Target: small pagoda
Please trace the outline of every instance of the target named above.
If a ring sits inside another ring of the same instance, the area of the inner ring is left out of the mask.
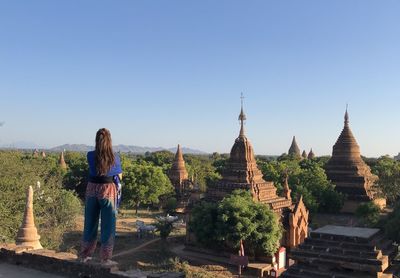
[[[169,177],[174,187],[177,194],[179,195],[183,194],[183,193],[188,185],[189,185],[190,181],[188,177],[188,173],[186,169],[182,151],[180,146],[178,143],[176,155],[171,168],[169,172]]]
[[[60,155],[58,163],[60,167],[60,168],[65,169],[67,169],[67,165],[64,158],[64,152],[62,151]]]
[[[292,141],[292,142],[290,147],[288,151],[288,155],[296,158],[300,158],[302,157],[301,154],[300,149],[296,141],[296,139],[294,135]]]
[[[315,157],[315,155],[311,147],[309,154],[308,152],[308,154],[307,158],[310,160],[314,159]]]
[[[290,194],[290,190],[286,180],[284,188],[284,196],[277,196],[277,189],[272,181],[264,181],[262,172],[258,169],[252,145],[246,136],[244,130],[244,123],[246,116],[243,111],[243,104],[241,110],[239,117],[240,125],[240,132],[231,150],[225,169],[222,174],[222,180],[216,184],[209,186],[207,190],[206,199],[210,201],[218,202],[233,191],[239,189],[250,191],[255,202],[260,202],[268,205],[274,212],[278,214],[285,230],[281,243],[284,246],[288,248],[294,247],[301,243],[307,237],[308,219],[308,212],[301,198],[295,205],[292,201]]]
[[[332,156],[325,166],[327,176],[336,186],[336,190],[346,195],[347,197],[341,212],[354,213],[360,204],[366,202],[373,201],[382,208],[386,206],[386,200],[378,196],[376,188],[374,185],[378,178],[376,175],[372,174],[369,166],[365,163],[361,157],[359,144],[358,145],[349,125],[349,116],[346,108],[344,119],[344,127],[333,148]]]

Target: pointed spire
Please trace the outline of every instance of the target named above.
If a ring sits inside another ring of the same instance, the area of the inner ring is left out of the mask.
[[[178,144],[177,149],[176,156],[175,154],[175,158],[177,161],[181,161],[185,160],[183,158],[183,154],[181,149],[180,144]]]
[[[64,159],[64,152],[61,152],[59,160],[59,164],[62,169],[66,169],[67,167],[67,165]]]
[[[244,114],[243,107],[243,103],[244,97],[242,92],[241,94],[241,111],[239,116],[238,119],[240,121],[241,127],[239,136],[244,136],[244,122],[246,119],[246,115]]]
[[[43,249],[39,241],[40,237],[37,232],[34,222],[33,205],[33,190],[31,185],[27,190],[26,204],[23,221],[21,226],[18,232],[16,240],[16,244],[19,246],[29,247],[35,250],[38,249]]]
[[[284,189],[283,194],[284,192],[284,197],[287,199],[291,199],[291,191],[289,187],[288,180],[288,170],[286,169],[285,173],[284,186],[283,184]]]
[[[185,166],[185,162],[183,156],[183,155],[180,144],[178,144],[177,149],[173,163],[169,172],[169,177],[176,190],[177,193],[182,193],[183,189],[184,189],[184,185],[189,179],[188,173]]]
[[[294,135],[292,141],[292,142],[288,152],[289,155],[300,158],[301,156],[300,150],[296,141],[296,139]]]
[[[315,155],[311,147],[309,154],[308,155],[308,159],[310,159],[310,160],[315,158]]]
[[[344,118],[344,122],[345,126],[348,126],[349,122],[348,108],[348,104],[346,104],[346,109]]]
[[[305,150],[303,150],[302,155],[303,159],[307,159],[307,154]]]

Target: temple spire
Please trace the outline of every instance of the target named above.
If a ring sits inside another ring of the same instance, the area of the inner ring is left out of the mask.
[[[244,97],[242,92],[241,94],[241,111],[239,116],[238,119],[240,121],[241,127],[239,136],[244,136],[244,122],[246,119],[246,115],[244,114],[243,107],[243,103]]]
[[[285,172],[284,183],[283,187],[284,187],[283,193],[285,198],[291,200],[291,191],[289,187],[288,180],[289,174],[288,176],[288,171],[286,168]]]
[[[67,165],[64,158],[64,152],[62,151],[59,158],[59,166],[63,169],[67,169]]]
[[[297,158],[301,158],[301,153],[297,143],[296,140],[295,136],[293,136],[292,142],[288,152],[289,155]]]
[[[348,108],[348,104],[346,104],[346,109],[344,118],[344,122],[345,126],[348,126],[349,122]]]

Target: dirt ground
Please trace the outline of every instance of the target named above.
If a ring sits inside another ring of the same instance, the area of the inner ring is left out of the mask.
[[[158,271],[162,270],[181,271],[192,273],[187,277],[204,277],[202,278],[213,277],[221,278],[228,277],[234,277],[231,271],[222,266],[210,265],[194,266],[180,260],[177,255],[170,251],[176,246],[184,244],[185,228],[182,227],[174,231],[166,242],[161,240],[158,235],[139,238],[136,229],[135,221],[140,220],[148,224],[154,223],[156,217],[163,215],[163,213],[146,210],[140,210],[137,216],[133,210],[121,210],[117,218],[117,229],[114,250],[114,260],[119,263],[119,269],[124,271],[137,268],[147,271]],[[83,216],[79,216],[76,221],[76,228],[72,231],[64,235],[64,240],[60,250],[77,254],[79,250],[82,236],[84,219]],[[95,259],[99,257],[99,248],[96,248]]]

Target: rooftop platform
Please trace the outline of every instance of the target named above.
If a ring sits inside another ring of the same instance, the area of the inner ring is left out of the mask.
[[[354,227],[338,226],[332,225],[329,225],[322,227],[313,231],[313,233],[325,234],[330,235],[337,235],[349,237],[354,237],[368,239],[379,233],[379,229],[367,228]]]

